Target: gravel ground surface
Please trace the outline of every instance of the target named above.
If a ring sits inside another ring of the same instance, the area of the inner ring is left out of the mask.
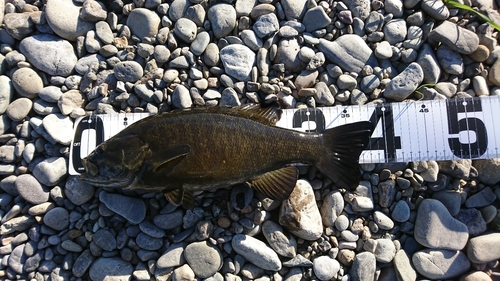
[[[289,200],[277,203],[243,186],[197,194],[195,209],[187,210],[170,205],[162,195],[106,190],[88,185],[66,172],[74,118],[94,113],[141,112],[154,113],[197,106],[237,106],[241,104],[280,102],[284,108],[395,102],[500,95],[500,58],[499,33],[474,15],[451,7],[438,0],[327,0],[188,0],[116,0],[112,1],[76,0],[0,0],[0,260],[0,280],[427,280],[500,280],[500,159],[362,165],[363,179],[354,191],[340,190],[314,168],[300,167],[301,177]],[[464,0],[468,4],[500,24],[497,0]]]

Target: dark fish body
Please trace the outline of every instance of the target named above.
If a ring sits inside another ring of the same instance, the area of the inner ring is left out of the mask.
[[[95,185],[164,192],[169,200],[178,204],[191,205],[191,192],[228,187],[237,183],[248,182],[255,188],[275,199],[285,199],[293,189],[298,176],[297,169],[289,164],[298,162],[314,164],[340,187],[351,188],[356,185],[360,175],[357,163],[360,154],[367,144],[371,130],[371,124],[367,122],[354,123],[331,129],[321,133],[305,133],[273,126],[278,116],[277,111],[271,108],[265,109],[253,106],[245,106],[241,108],[207,108],[165,113],[146,118],[133,124],[102,144],[84,160],[87,173],[82,175],[83,179]]]

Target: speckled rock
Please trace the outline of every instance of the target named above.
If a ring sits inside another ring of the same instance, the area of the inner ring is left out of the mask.
[[[309,182],[305,180],[298,180],[296,185],[289,198],[282,202],[279,218],[279,223],[293,234],[303,239],[313,241],[321,237],[323,230],[321,215],[316,204],[314,192]]]

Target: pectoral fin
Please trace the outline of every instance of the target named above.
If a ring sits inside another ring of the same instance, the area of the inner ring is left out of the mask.
[[[194,206],[194,199],[192,194],[188,192],[186,192],[181,189],[177,189],[166,193],[164,193],[164,195],[168,201],[169,201],[173,204],[178,206],[181,205],[185,208],[188,209],[192,209]]]
[[[272,199],[281,201],[287,199],[294,188],[296,184],[298,177],[298,171],[294,166],[289,166],[280,169],[265,173],[254,178],[250,180],[252,187],[259,191],[267,196]]]
[[[189,144],[182,144],[184,145],[179,145],[171,147],[155,152],[149,159],[145,161],[148,168],[147,170],[151,172],[158,173],[167,173],[183,159],[191,150]]]

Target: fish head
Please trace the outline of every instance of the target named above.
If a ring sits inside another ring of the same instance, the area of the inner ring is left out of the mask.
[[[86,172],[79,177],[83,180],[93,185],[103,187],[126,187],[134,183],[137,178],[146,158],[151,154],[147,144],[139,137],[114,137],[99,145],[95,150],[81,161]]]

